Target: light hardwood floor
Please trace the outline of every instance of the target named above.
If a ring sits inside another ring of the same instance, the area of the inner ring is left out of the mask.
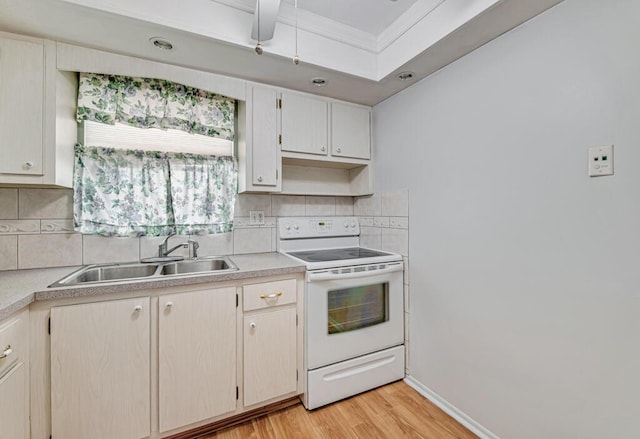
[[[324,439],[381,439],[412,438],[439,439],[464,439],[477,437],[460,424],[403,382],[399,381],[310,412],[300,404],[288,408],[203,437],[201,439],[281,439],[285,438]]]

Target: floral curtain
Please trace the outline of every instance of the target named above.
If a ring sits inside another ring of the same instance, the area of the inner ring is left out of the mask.
[[[233,211],[237,189],[237,173],[235,160],[231,157],[221,157],[186,154],[177,154],[170,160],[171,178],[171,194],[177,234],[205,233],[223,233],[232,231],[233,225]]]
[[[80,73],[79,83],[77,121],[90,120],[109,124],[122,123],[142,128],[178,129],[186,132],[229,140],[234,140],[234,122],[235,101],[213,93],[164,80],[159,79],[85,73]]]
[[[174,220],[170,197],[170,173],[169,162],[164,158],[162,153],[126,150],[119,150],[110,148],[75,146],[74,183],[74,224],[77,231],[88,234],[97,234],[107,236],[130,236],[143,235],[156,236],[168,234],[173,228]]]
[[[230,232],[233,227],[233,212],[237,190],[237,163],[233,157],[221,157],[176,153],[166,153],[96,147],[86,147],[77,145],[75,149],[74,188],[74,221],[76,230],[85,233],[107,236],[159,236],[174,231],[180,234]]]

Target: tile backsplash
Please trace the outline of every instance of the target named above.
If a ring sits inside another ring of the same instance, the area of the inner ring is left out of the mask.
[[[360,245],[398,253],[403,255],[404,267],[404,304],[405,332],[404,336],[405,346],[405,372],[409,373],[410,338],[409,329],[410,306],[409,283],[409,203],[408,190],[399,190],[379,193],[369,197],[357,197],[354,202],[354,215],[358,217],[361,228]]]
[[[0,270],[8,270],[133,261],[146,257],[155,256],[162,237],[101,237],[76,233],[73,229],[72,213],[73,209],[72,189],[17,188],[0,188]],[[237,199],[235,209],[234,232],[225,234],[197,236],[200,255],[234,254],[276,251],[276,220],[278,216],[317,216],[354,215],[354,199],[350,197],[334,197],[240,194]],[[264,224],[258,226],[249,224],[250,211],[263,211],[265,218]],[[184,237],[179,236],[170,238],[170,245],[177,245]],[[180,254],[181,248],[174,253]]]
[[[73,229],[72,213],[73,205],[71,189],[17,188],[0,188],[0,270],[9,270],[103,263],[135,261],[145,257],[155,256],[162,237],[101,237],[76,233]],[[197,236],[200,255],[235,254],[276,251],[276,221],[278,216],[359,216],[362,228],[361,245],[401,253],[405,258],[408,254],[408,196],[406,191],[396,191],[368,197],[348,197],[242,194],[238,196],[235,208],[234,231],[226,234]],[[258,226],[249,224],[250,211],[263,211],[265,218],[264,224]],[[170,245],[175,245],[185,238],[180,236],[170,238]]]

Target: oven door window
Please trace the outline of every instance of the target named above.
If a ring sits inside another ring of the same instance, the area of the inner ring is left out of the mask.
[[[375,284],[328,291],[328,334],[336,334],[361,329],[388,321],[389,317],[389,282]]]

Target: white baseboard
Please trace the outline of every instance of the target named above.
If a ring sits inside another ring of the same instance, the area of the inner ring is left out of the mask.
[[[410,375],[407,375],[404,380],[407,384],[433,403],[457,421],[482,439],[500,439],[499,437],[453,405]]]

